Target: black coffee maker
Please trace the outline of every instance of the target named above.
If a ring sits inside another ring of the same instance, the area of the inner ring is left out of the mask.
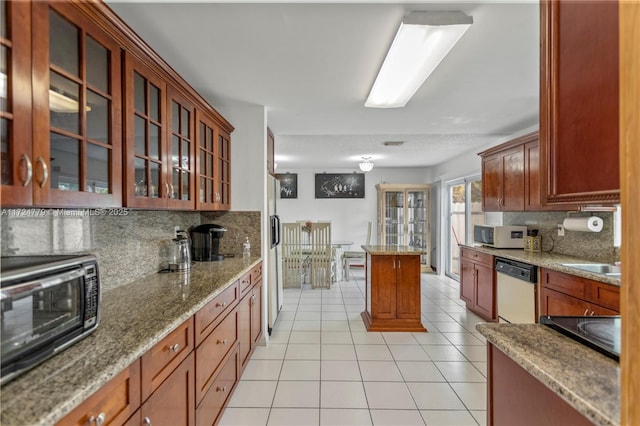
[[[220,237],[222,238],[227,229],[219,225],[213,224],[203,224],[190,228],[192,260],[199,261],[216,261],[224,259],[224,255],[219,254]]]

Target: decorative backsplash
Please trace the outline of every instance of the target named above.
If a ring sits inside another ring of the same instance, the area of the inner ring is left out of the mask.
[[[221,253],[240,256],[245,235],[250,237],[253,254],[261,253],[261,212],[235,212],[211,213],[168,211],[151,211],[119,209],[112,210],[80,209],[3,209],[1,220],[1,256],[44,255],[54,255],[92,253],[98,258],[103,289],[107,290],[124,285],[144,276],[158,272],[164,266],[168,244],[174,233],[174,226],[186,230],[197,224],[214,222],[226,227],[229,231],[221,241]]]
[[[571,256],[596,262],[612,263],[620,259],[620,250],[614,246],[614,214],[609,212],[583,213],[570,213],[569,217],[582,217],[597,216],[603,219],[603,230],[597,233],[586,232],[565,231],[565,236],[558,236],[557,224],[562,224],[564,219],[568,217],[566,212],[505,212],[503,218],[504,225],[526,225],[530,229],[538,229],[542,238],[542,250]]]

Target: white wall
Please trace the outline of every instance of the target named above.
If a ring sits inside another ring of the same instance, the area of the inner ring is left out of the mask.
[[[218,108],[222,115],[236,128],[231,135],[231,210],[236,211],[263,211],[265,207],[266,167],[266,110],[264,106],[248,105],[228,106]]]
[[[400,184],[431,183],[431,171],[427,168],[380,168],[375,167],[372,171],[365,174],[365,199],[315,199],[315,174],[324,172],[331,173],[351,173],[355,170],[337,169],[326,170],[304,169],[278,170],[279,173],[298,173],[298,199],[278,199],[278,213],[281,218],[282,222],[294,222],[298,220],[330,220],[332,224],[332,241],[353,241],[352,250],[359,250],[361,245],[366,243],[367,222],[372,221],[372,245],[377,242],[376,224],[377,220],[377,193],[375,185],[379,183],[396,183]]]

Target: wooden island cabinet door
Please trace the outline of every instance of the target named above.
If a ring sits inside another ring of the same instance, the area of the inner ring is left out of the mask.
[[[396,318],[401,319],[414,319],[420,316],[420,305],[421,301],[420,284],[420,256],[396,256],[396,274],[397,278],[396,295]]]
[[[396,281],[395,256],[372,256],[369,263],[371,271],[370,275],[375,278],[375,285],[371,284],[371,314],[373,318],[380,319],[396,319]]]

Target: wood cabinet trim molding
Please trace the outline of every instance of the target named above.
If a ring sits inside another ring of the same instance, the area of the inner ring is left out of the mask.
[[[497,153],[499,153],[514,147],[525,144],[525,143],[537,141],[539,137],[539,132],[535,131],[530,133],[517,137],[516,138],[496,146],[487,149],[483,151],[476,154],[482,157],[483,156],[488,156]]]

